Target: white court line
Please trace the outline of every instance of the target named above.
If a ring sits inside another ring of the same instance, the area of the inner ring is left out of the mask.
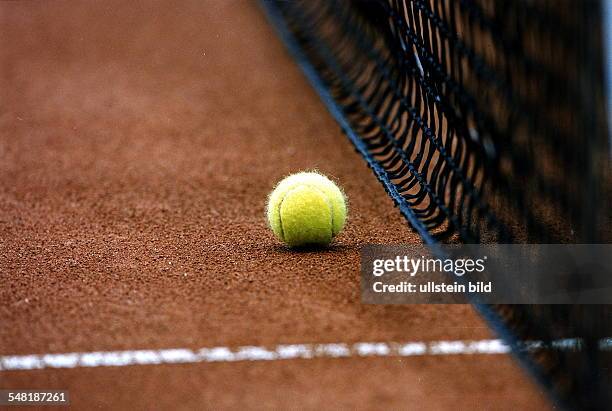
[[[373,342],[318,344],[304,344],[278,345],[274,347],[254,346],[244,346],[233,349],[229,347],[214,347],[195,350],[180,348],[153,350],[134,350],[60,353],[50,354],[10,355],[0,356],[0,371],[23,370],[34,370],[54,368],[105,367],[115,367],[135,365],[203,363],[247,361],[266,361],[299,359],[357,357],[404,357],[436,355],[487,354],[504,354],[510,352],[510,347],[498,339],[471,341],[442,341],[397,343]],[[582,343],[581,339],[571,338],[554,341],[552,345],[554,349],[569,350],[579,350]],[[525,350],[535,350],[544,348],[543,342],[533,341],[524,343]],[[600,349],[605,350],[612,350],[612,337],[600,340]]]

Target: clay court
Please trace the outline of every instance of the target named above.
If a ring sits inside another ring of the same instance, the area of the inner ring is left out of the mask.
[[[255,2],[229,1],[161,2],[5,2],[0,5],[0,303],[0,356],[180,349],[224,347],[233,353],[245,346],[273,349],[280,345],[340,344],[351,347],[349,355],[259,359],[254,355],[216,361],[85,366],[0,369],[0,389],[67,389],[74,409],[296,409],[548,409],[548,399],[508,353],[452,353],[413,355],[372,355],[358,349],[360,343],[405,344],[487,340],[497,338],[470,305],[382,306],[360,304],[359,251],[363,244],[396,244],[420,242],[307,82]],[[266,196],[277,181],[291,172],[313,168],[333,177],[345,190],[351,206],[348,226],[329,249],[295,252],[281,245],[266,226],[264,215]]]

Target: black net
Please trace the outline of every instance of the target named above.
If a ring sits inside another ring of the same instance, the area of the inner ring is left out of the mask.
[[[599,0],[411,0],[366,1],[294,0],[264,2],[273,22],[338,121],[412,225],[427,242],[446,241],[519,243],[585,243],[610,242],[610,152],[604,99],[601,12]],[[572,408],[607,408],[612,390],[610,354],[602,339],[611,335],[612,314],[606,306],[479,306],[480,310],[508,341],[543,340],[545,349],[521,351],[517,344],[517,354],[560,403]],[[545,343],[565,338],[579,338],[580,346],[558,351]]]

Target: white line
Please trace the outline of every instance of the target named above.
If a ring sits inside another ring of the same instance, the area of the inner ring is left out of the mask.
[[[60,353],[52,354],[9,355],[0,356],[0,371],[23,370],[34,370],[54,368],[104,367],[117,367],[135,365],[230,362],[243,361],[268,361],[298,359],[356,357],[403,357],[437,355],[464,355],[477,354],[486,355],[505,354],[510,352],[511,348],[500,339],[470,341],[445,341],[394,343],[378,342],[360,342],[352,344],[343,343],[278,345],[274,347],[255,346],[203,348],[196,350],[181,348],[154,350],[134,350]],[[551,349],[568,350],[581,350],[582,340],[575,338],[554,341],[548,345]],[[524,350],[535,350],[544,349],[548,346],[538,340],[523,343]],[[612,350],[612,338],[604,338],[599,342],[600,350]]]

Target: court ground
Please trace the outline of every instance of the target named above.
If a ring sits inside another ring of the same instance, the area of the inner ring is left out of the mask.
[[[72,405],[79,409],[247,408],[472,409],[547,409],[545,396],[508,354],[496,351],[494,343],[478,350],[462,344],[436,351],[442,341],[478,341],[496,338],[470,306],[362,306],[359,295],[359,248],[365,243],[406,243],[419,241],[313,92],[253,1],[163,2],[3,2],[0,7],[0,318],[1,388],[53,388],[69,390]],[[276,181],[292,171],[315,168],[336,178],[350,198],[350,222],[328,251],[293,252],[278,244],[266,227],[263,213],[266,195]],[[398,349],[409,343],[418,351],[411,356]],[[221,346],[218,358],[204,349]]]

